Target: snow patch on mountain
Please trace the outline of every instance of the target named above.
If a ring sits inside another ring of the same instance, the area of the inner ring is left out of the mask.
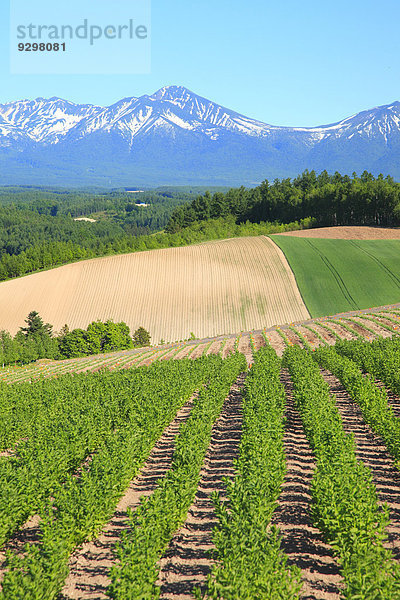
[[[182,86],[165,86],[151,95],[126,97],[107,107],[88,104],[78,104],[59,98],[25,100],[0,104],[0,146],[23,151],[29,148],[35,161],[38,148],[48,147],[50,154],[55,144],[63,150],[63,156],[76,152],[76,147],[90,148],[89,155],[96,156],[97,149],[104,148],[112,153],[112,159],[118,162],[118,147],[122,148],[121,161],[125,160],[126,153],[141,147],[143,140],[154,161],[159,151],[160,141],[169,139],[172,143],[166,152],[168,160],[174,156],[169,149],[181,143],[190,154],[190,139],[193,134],[193,147],[207,148],[207,152],[221,152],[221,164],[227,165],[231,161],[230,152],[238,152],[237,162],[249,152],[254,156],[269,157],[261,160],[272,160],[274,169],[280,168],[282,160],[297,166],[310,155],[314,161],[316,154],[321,147],[321,161],[326,162],[331,154],[323,148],[332,144],[346,143],[350,157],[359,152],[359,162],[364,162],[365,141],[375,141],[383,155],[395,140],[400,146],[400,103],[396,102],[357,113],[338,122],[314,127],[284,127],[272,125],[247,117],[196,94]],[[340,146],[339,155],[347,152]],[[147,146],[148,140],[155,146]]]

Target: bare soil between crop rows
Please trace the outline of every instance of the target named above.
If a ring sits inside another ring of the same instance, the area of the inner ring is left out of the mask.
[[[388,399],[388,403],[391,407],[396,417],[400,419],[400,397],[397,395],[380,380],[374,377],[374,384],[380,389],[385,391]]]
[[[17,554],[22,554],[26,544],[38,543],[40,538],[40,526],[41,520],[39,515],[35,514],[27,520],[25,524],[14,534],[4,547],[0,553],[0,582],[2,582],[7,568],[7,552],[10,551]]]
[[[131,483],[127,491],[118,504],[113,517],[96,540],[86,543],[75,551],[70,558],[70,571],[61,595],[62,600],[102,600],[106,598],[106,590],[110,582],[109,575],[110,570],[115,561],[113,550],[123,531],[129,526],[127,515],[127,510],[137,508],[141,497],[151,495],[158,483],[159,479],[163,477],[170,467],[173,456],[175,439],[179,432],[180,425],[188,419],[191,410],[192,399],[177,413],[175,418],[165,430],[151,452],[149,457],[139,474]]]
[[[391,549],[395,558],[400,560],[400,474],[394,465],[394,461],[387,450],[382,438],[373,432],[364,420],[361,410],[357,404],[352,401],[349,395],[338,379],[328,371],[322,370],[322,374],[335,397],[337,406],[342,417],[344,430],[354,435],[356,446],[356,455],[371,471],[374,483],[378,492],[379,502],[388,504],[391,521],[387,529],[388,537],[386,546]]]
[[[211,497],[212,492],[219,492],[222,498],[225,493],[224,477],[232,477],[234,473],[233,461],[238,455],[242,426],[242,391],[246,375],[242,374],[231,389],[220,416],[214,424],[211,441],[203,466],[200,480],[194,501],[190,509],[185,523],[175,534],[161,562],[161,566],[158,584],[161,589],[160,598],[164,600],[186,600],[194,598],[192,593],[194,586],[202,588],[212,567],[213,562],[211,554],[213,549],[212,533],[217,521]]]
[[[336,600],[340,598],[342,579],[330,546],[323,541],[321,532],[313,526],[311,518],[311,499],[310,488],[315,466],[315,459],[305,434],[300,417],[293,400],[293,388],[289,373],[286,369],[282,369],[281,380],[285,386],[287,402],[284,444],[287,466],[287,471],[278,502],[278,506],[271,521],[280,529],[282,536],[281,547],[288,557],[288,564],[295,565],[300,568],[302,573],[303,587],[301,598],[305,600]]]

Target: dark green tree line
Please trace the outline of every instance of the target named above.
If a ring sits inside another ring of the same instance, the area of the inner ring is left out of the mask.
[[[400,224],[400,185],[390,177],[374,176],[366,172],[359,177],[355,174],[351,177],[337,173],[330,175],[325,171],[318,175],[313,171],[306,171],[294,179],[277,179],[271,183],[266,180],[259,186],[253,189],[238,188],[230,190],[226,193],[205,194],[196,198],[189,204],[178,206],[173,212],[166,228],[168,233],[176,233],[198,221],[222,217],[233,216],[238,224],[248,221],[255,223],[268,222],[288,223],[312,217],[316,226],[356,225],[396,226]]]

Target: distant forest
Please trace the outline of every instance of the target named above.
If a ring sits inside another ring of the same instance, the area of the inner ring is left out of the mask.
[[[251,190],[243,187],[234,189],[189,187],[181,188],[165,187],[139,193],[130,193],[124,189],[105,193],[100,190],[72,190],[0,187],[0,281],[84,259],[123,253],[182,246],[208,240],[239,236],[267,234],[314,226],[347,225],[367,225],[396,226],[400,224],[400,185],[390,177],[374,176],[366,172],[359,176],[330,175],[325,171],[318,175],[313,171],[306,171],[294,179],[266,181]],[[73,221],[80,217],[91,217],[95,222]]]

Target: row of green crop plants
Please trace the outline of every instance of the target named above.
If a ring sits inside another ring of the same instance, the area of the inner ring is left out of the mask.
[[[332,547],[342,571],[345,587],[343,593],[344,597],[353,600],[372,598],[381,600],[400,598],[400,570],[391,553],[385,546],[386,528],[390,522],[387,508],[380,506],[371,473],[362,462],[357,460],[354,436],[344,432],[341,416],[329,388],[320,371],[321,365],[339,375],[344,366],[341,356],[332,348],[324,348],[312,353],[296,347],[287,350],[284,356],[284,362],[288,366],[294,386],[294,399],[302,419],[305,431],[316,458],[316,469],[313,479],[311,492],[313,499],[313,520]],[[384,409],[383,403],[379,404],[379,391],[370,380],[364,380],[369,391],[376,401],[374,408],[367,400],[364,405],[364,415],[368,414],[371,423],[378,410]],[[364,378],[355,364],[347,360],[349,380],[342,379],[346,382],[358,380],[352,391],[360,390],[359,399],[365,398],[365,390],[359,387]]]
[[[286,350],[282,364],[289,369],[293,384],[293,399],[316,459],[316,468],[312,483],[312,519],[332,548],[340,567],[344,582],[342,596],[349,600],[371,599],[383,600],[400,598],[400,570],[391,553],[385,546],[389,517],[387,507],[381,508],[370,470],[357,460],[354,436],[345,433],[339,411],[320,370],[320,365],[329,368],[339,376],[361,408],[368,423],[382,434],[393,455],[397,457],[396,443],[397,421],[388,406],[386,394],[377,389],[372,380],[364,377],[356,365],[330,348],[324,348],[315,353],[293,347]],[[197,597],[230,600],[265,598],[289,600],[301,598],[300,572],[288,563],[280,548],[280,537],[271,520],[285,474],[285,457],[283,449],[285,394],[279,379],[280,361],[269,347],[256,353],[253,367],[248,375],[243,402],[243,433],[235,478],[227,483],[227,499],[214,498],[218,522],[214,537],[218,560],[208,579],[206,590],[196,592]]]
[[[158,436],[196,389],[200,390],[187,420],[180,429],[170,470],[154,491],[129,518],[130,525],[116,550],[116,560],[107,594],[116,600],[145,600],[159,597],[159,561],[177,528],[184,522],[198,486],[201,467],[210,442],[212,429],[232,384],[246,367],[244,357],[236,353],[224,361],[219,356],[162,363],[130,371],[73,376],[18,386],[0,385],[0,448],[15,451],[15,457],[1,458],[0,535],[4,544],[30,515],[41,513],[41,544],[29,546],[23,555],[10,554],[0,598],[52,599],[58,597],[68,571],[68,557],[77,545],[96,536],[113,511],[126,486],[146,460]],[[385,546],[388,509],[380,506],[370,471],[357,459],[354,438],[345,433],[339,412],[319,367],[330,369],[342,382],[372,428],[381,435],[394,458],[400,458],[400,431],[384,390],[379,390],[371,377],[363,375],[359,367],[383,380],[393,391],[399,391],[399,340],[380,340],[373,343],[345,342],[312,353],[294,346],[286,350],[282,361],[292,377],[294,401],[317,461],[312,484],[313,520],[333,549],[344,577],[343,597],[352,600],[366,599],[383,600],[400,598],[400,569]],[[284,446],[286,395],[280,379],[281,361],[269,346],[255,353],[253,365],[247,376],[243,398],[243,428],[234,478],[226,482],[226,498],[213,497],[218,522],[213,534],[217,560],[204,588],[192,591],[196,597],[230,600],[282,599],[297,600],[301,595],[301,575],[281,550],[279,532],[271,523],[286,472]]]
[[[44,380],[32,385],[0,386],[1,447],[15,455],[0,458],[0,525],[1,542],[5,543],[32,514],[41,515],[40,544],[28,546],[24,554],[10,554],[0,596],[5,599],[50,599],[58,597],[68,571],[68,558],[75,547],[84,541],[95,537],[114,512],[117,502],[148,456],[154,444],[179,409],[197,389],[201,390],[189,420],[203,427],[207,417],[210,423],[215,413],[207,415],[214,395],[218,404],[243,366],[243,357],[235,356],[226,362],[216,355],[194,361],[188,360],[157,363],[152,366],[115,373],[104,372],[86,375],[68,375],[56,380]],[[192,464],[192,455],[181,458]],[[194,435],[197,452],[198,435]]]
[[[340,379],[354,401],[358,403],[366,421],[382,437],[394,458],[400,458],[400,421],[394,416],[385,391],[377,388],[372,377],[365,377],[352,359],[357,359],[358,365],[379,377],[397,393],[400,388],[400,341],[396,340],[378,340],[373,345],[363,342],[341,342],[334,348],[323,348],[313,353],[296,347],[287,349],[282,364],[288,368],[293,382],[294,400],[316,459],[316,467],[311,490],[313,500],[312,519],[331,547],[341,568],[344,581],[342,595],[349,600],[370,599],[383,600],[400,598],[400,568],[386,544],[389,515],[387,507],[381,505],[369,470],[357,457],[354,437],[345,432],[339,411],[319,368],[328,368]],[[203,590],[193,590],[196,597],[228,600],[274,598],[293,600],[301,597],[301,572],[289,563],[280,546],[280,534],[271,522],[286,471],[283,441],[285,428],[285,391],[279,377],[281,363],[272,349],[267,346],[255,354],[253,367],[247,377],[243,401],[243,430],[234,478],[226,482],[226,500],[213,496],[218,523],[213,535],[217,561]],[[126,544],[119,555],[122,565],[127,554],[136,565],[141,553],[140,531],[145,522],[137,514],[133,519],[133,534],[126,537]],[[120,598],[141,598],[140,594],[130,596],[128,584]],[[121,566],[113,570],[119,579]],[[152,595],[142,597],[156,597],[157,588],[153,588]],[[161,522],[159,514],[154,523]]]

